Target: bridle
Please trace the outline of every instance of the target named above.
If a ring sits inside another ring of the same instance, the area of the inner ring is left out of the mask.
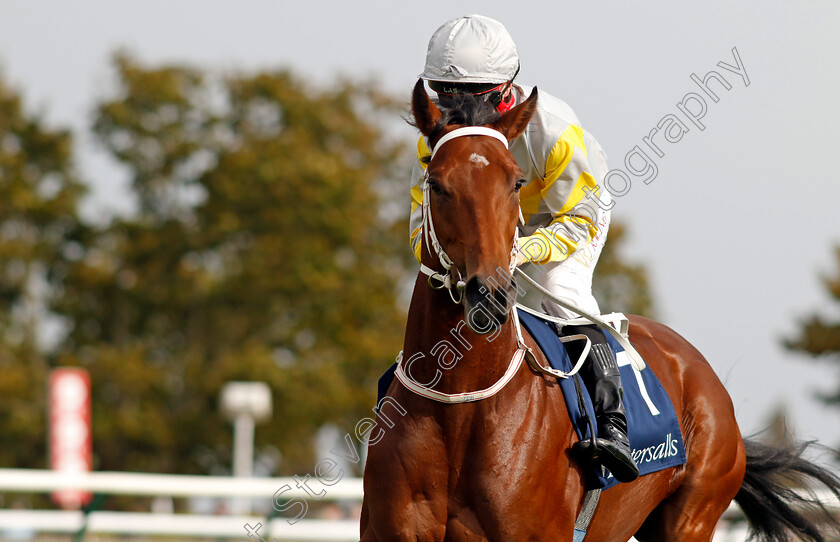
[[[589,351],[590,341],[583,335],[574,335],[566,340],[587,339],[584,352],[577,364],[568,374],[539,364],[532,350],[525,343],[516,308],[511,311],[517,339],[517,347],[503,376],[489,387],[479,391],[451,394],[436,391],[415,381],[403,368],[402,351],[398,357],[395,376],[407,389],[421,396],[443,403],[459,403],[476,401],[487,398],[497,393],[514,377],[525,357],[534,369],[558,378],[566,378],[576,373]],[[440,244],[435,232],[430,207],[430,186],[427,166],[423,179],[422,225],[425,247],[429,247],[430,253],[436,255],[444,271],[437,271],[421,263],[420,271],[429,277],[428,282],[433,289],[446,289],[454,303],[459,304],[463,302],[466,285],[460,272]],[[447,133],[439,140],[432,150],[429,166],[437,151],[447,142],[458,137],[471,136],[489,136],[498,140],[508,149],[508,141],[499,131],[487,127],[461,127]],[[509,271],[512,275],[515,268],[518,250],[518,227],[515,231],[511,251]],[[524,221],[520,208],[520,221]]]
[[[458,304],[462,303],[466,284],[463,279],[461,273],[441,246],[436,235],[432,218],[430,205],[430,186],[427,166],[423,179],[422,226],[424,246],[429,247],[444,269],[443,274],[421,263],[420,271],[429,277],[428,282],[433,289],[446,289],[454,303]],[[447,133],[439,140],[432,150],[429,165],[437,152],[446,142],[459,137],[470,136],[489,136],[498,140],[508,149],[508,140],[499,132],[493,128],[472,126],[458,128]],[[516,266],[516,256],[518,252],[518,227],[515,231],[511,252],[511,260],[508,272],[512,273]],[[457,277],[453,277],[453,271],[457,273]],[[522,218],[520,208],[520,219]]]

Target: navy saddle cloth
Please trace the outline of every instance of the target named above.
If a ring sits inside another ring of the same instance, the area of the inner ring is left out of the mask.
[[[629,438],[634,458],[642,476],[647,474],[685,463],[686,457],[681,430],[671,401],[652,369],[648,367],[641,371],[633,369],[629,357],[611,335],[605,334],[611,348],[618,362],[621,375]],[[554,369],[566,372],[571,370],[572,364],[564,346],[559,340],[552,324],[527,312],[519,310],[520,321],[538,344]],[[573,377],[559,380],[569,414],[579,439],[590,437],[590,429],[581,411]],[[608,472],[606,477],[595,471],[593,480],[597,480],[595,486],[606,489],[619,484]],[[588,393],[583,393],[586,415],[594,420],[593,406]]]
[[[606,338],[617,360],[621,374],[625,407],[628,425],[628,434],[633,455],[641,475],[647,474],[686,463],[686,457],[681,430],[671,401],[652,369],[648,367],[641,371],[633,369],[629,357],[611,335],[606,334]],[[519,309],[520,321],[538,344],[554,369],[566,372],[571,370],[572,364],[564,346],[559,340],[551,323]],[[594,421],[594,409],[588,393],[583,393],[583,398],[585,413],[581,412],[578,396],[573,378],[558,379],[572,423],[579,439],[590,438],[590,430],[584,415]],[[610,488],[620,483],[610,474],[603,475],[599,469],[593,469],[591,479],[592,487]],[[394,377],[395,364],[379,379],[379,398],[384,397]]]

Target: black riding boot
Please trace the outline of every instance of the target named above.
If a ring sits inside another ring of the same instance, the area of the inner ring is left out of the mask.
[[[622,388],[619,368],[602,330],[592,324],[585,326],[567,326],[563,328],[563,335],[583,334],[589,338],[592,344],[586,360],[580,370],[580,374],[588,390],[593,403],[597,424],[597,435],[594,450],[590,439],[585,439],[575,444],[573,450],[578,456],[602,465],[607,468],[619,482],[629,482],[635,480],[639,475],[639,471],[633,459],[628,437],[625,411],[622,400]],[[573,361],[577,359],[582,351],[584,341],[574,341],[566,344]]]

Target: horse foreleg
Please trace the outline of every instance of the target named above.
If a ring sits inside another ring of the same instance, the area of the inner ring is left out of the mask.
[[[376,542],[376,538],[373,533],[369,528],[369,513],[367,499],[363,497],[360,515],[360,542]]]

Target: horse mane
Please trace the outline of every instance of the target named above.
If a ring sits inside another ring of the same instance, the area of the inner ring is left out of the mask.
[[[435,102],[441,110],[442,114],[441,120],[436,128],[437,131],[450,124],[456,124],[466,126],[480,126],[492,123],[500,117],[498,110],[489,102],[472,94],[460,93],[455,95],[439,97]]]
[[[482,98],[468,93],[460,93],[452,95],[443,96],[432,100],[442,113],[441,119],[428,136],[429,141],[435,139],[446,126],[450,125],[473,126],[483,126],[495,122],[501,116],[496,107]],[[416,121],[412,118],[407,121],[413,126],[417,127]]]

